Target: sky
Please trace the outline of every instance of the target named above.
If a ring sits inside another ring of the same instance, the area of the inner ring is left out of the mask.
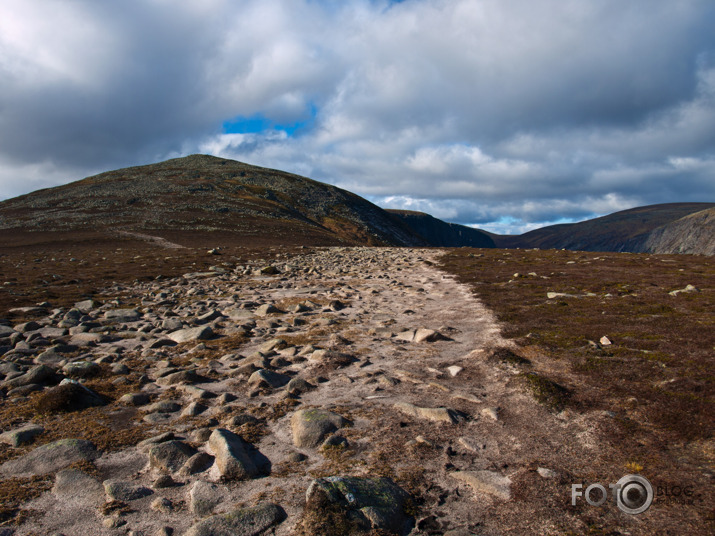
[[[0,200],[118,168],[146,164],[195,153],[210,154],[295,173],[350,190],[383,207],[424,211],[443,219],[511,235],[552,223],[577,221],[637,206],[678,201],[715,201],[715,2],[709,0],[518,0],[296,0],[0,0]]]

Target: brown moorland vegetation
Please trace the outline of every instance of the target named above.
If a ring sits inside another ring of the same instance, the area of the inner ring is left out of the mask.
[[[715,413],[713,409],[715,386],[715,265],[710,257],[607,253],[592,253],[551,250],[483,250],[464,249],[453,250],[442,259],[442,268],[473,288],[475,294],[496,313],[506,336],[520,344],[520,354],[530,361],[515,364],[523,371],[517,377],[542,403],[575,412],[602,410],[612,416],[610,427],[600,430],[603,458],[598,460],[572,460],[572,470],[586,482],[639,472],[658,487],[655,500],[670,507],[670,514],[713,526],[713,473],[715,469]],[[697,290],[670,294],[692,284]],[[685,497],[681,490],[688,485],[694,494]],[[680,494],[674,497],[671,491],[680,489]]]

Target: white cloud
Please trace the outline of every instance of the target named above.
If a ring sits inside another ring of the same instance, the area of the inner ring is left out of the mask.
[[[377,201],[411,207],[462,223],[506,222],[513,230],[565,217],[576,219],[645,203],[715,199],[713,173],[715,125],[715,5],[708,0],[651,0],[580,2],[553,0],[408,0],[398,3],[376,0],[347,0],[340,3],[310,0],[206,0],[202,1],[130,0],[123,2],[6,0],[0,10],[0,199],[105,169],[203,151],[294,172],[336,184]],[[225,134],[220,127],[225,121],[259,114],[280,125],[311,119],[310,126],[292,136],[275,130],[250,134]]]

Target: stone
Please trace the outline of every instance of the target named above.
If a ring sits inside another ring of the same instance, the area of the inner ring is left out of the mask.
[[[447,340],[447,337],[446,337],[437,331],[425,328],[420,328],[416,330],[414,337],[413,342],[419,343],[424,342],[434,342],[440,340]]]
[[[183,328],[183,324],[180,319],[174,318],[168,318],[163,320],[161,327],[164,331],[175,332],[180,330]]]
[[[483,470],[484,471],[458,471],[450,474],[454,478],[460,480],[468,484],[475,492],[487,494],[503,500],[508,500],[512,497],[510,487],[511,483],[511,479],[495,472]]]
[[[219,319],[223,317],[221,313],[217,311],[211,311],[199,316],[194,319],[194,323],[197,325],[203,325]]]
[[[34,321],[30,321],[14,326],[14,331],[21,333],[25,333],[38,330],[43,326]]]
[[[105,492],[109,500],[124,501],[130,501],[137,500],[150,495],[154,492],[148,488],[128,481],[118,480],[106,480],[103,484]]]
[[[406,534],[414,524],[414,519],[406,513],[411,497],[407,492],[398,486],[390,478],[362,477],[343,477],[333,476],[326,478],[318,478],[311,483],[306,494],[305,514],[312,514],[319,519],[324,518],[326,511],[330,511],[344,519],[346,523],[354,522],[362,531],[378,530],[387,531],[394,534]]]
[[[54,369],[42,364],[33,367],[26,372],[26,373],[4,382],[4,386],[11,388],[32,384],[42,384],[55,379],[56,375]]]
[[[537,469],[537,473],[543,478],[556,478],[560,475],[555,471],[547,468],[539,467]]]
[[[394,405],[395,408],[404,413],[410,416],[429,420],[435,422],[443,422],[451,424],[455,424],[463,419],[453,410],[443,407],[434,408],[420,407],[408,403],[400,402]]]
[[[94,377],[101,372],[101,367],[96,363],[89,361],[78,361],[76,362],[67,363],[62,369],[62,371],[67,377],[75,379],[81,378],[81,379]]]
[[[498,412],[498,408],[492,407],[481,408],[480,414],[485,417],[495,421],[499,421]]]
[[[332,311],[337,312],[342,310],[347,307],[344,303],[339,300],[333,300],[328,304],[328,308]]]
[[[260,369],[252,373],[248,380],[248,384],[252,386],[262,386],[274,388],[279,388],[286,384],[290,381],[291,377],[289,376],[264,369]]]
[[[478,441],[472,438],[460,437],[457,442],[464,448],[470,452],[475,453],[479,452],[486,448],[486,444]]]
[[[700,292],[700,290],[696,287],[691,284],[688,284],[685,288],[672,291],[669,292],[669,295],[674,296],[676,296],[681,293],[685,293]]]
[[[128,393],[119,398],[119,402],[126,405],[135,406],[142,406],[147,404],[150,402],[150,398],[149,394],[145,393]]]
[[[162,400],[144,408],[147,412],[170,413],[176,412],[180,410],[182,406],[177,402],[173,400]]]
[[[603,346],[609,346],[613,344],[611,340],[606,336],[604,336],[600,338],[599,343]]]
[[[259,270],[259,273],[263,275],[275,275],[280,274],[280,272],[276,267],[272,265],[269,265],[264,267]]]
[[[341,428],[346,424],[346,420],[341,416],[328,410],[317,409],[311,409],[299,410],[291,417],[291,425],[294,445],[298,447],[307,447],[312,448],[317,447],[322,444],[326,437]]]
[[[291,394],[298,395],[306,392],[315,388],[312,384],[301,378],[292,378],[286,386],[286,391]]]
[[[186,476],[191,475],[205,471],[213,465],[214,461],[214,457],[205,452],[198,452],[187,460],[180,470],[179,473]]]
[[[222,428],[217,428],[212,433],[208,441],[208,445],[215,456],[215,463],[222,476],[227,479],[238,480],[245,480],[255,478],[260,475],[260,469],[255,464],[248,451],[250,447],[241,437],[234,433]]]
[[[163,386],[167,386],[179,384],[186,384],[199,383],[207,380],[200,375],[194,370],[190,369],[171,373],[156,380],[156,384]]]
[[[189,492],[189,508],[192,513],[199,517],[205,517],[211,515],[214,509],[223,499],[225,491],[220,489],[218,485],[199,480],[194,483]]]
[[[150,506],[152,510],[162,513],[169,513],[174,510],[174,506],[172,502],[168,499],[164,497],[158,497],[152,501]]]
[[[0,435],[0,442],[16,447],[29,443],[37,436],[44,432],[44,427],[32,423],[13,430],[7,431],[1,434]]]
[[[226,514],[212,516],[193,525],[183,536],[259,536],[272,527],[282,522],[286,517],[285,511],[279,506],[272,503],[261,503],[253,507],[236,509]]]
[[[181,329],[168,334],[168,338],[177,343],[181,343],[199,340],[208,340],[214,338],[214,332],[210,326],[198,326],[200,327]]]
[[[149,458],[150,466],[162,472],[169,473],[179,470],[196,452],[194,448],[183,442],[178,440],[171,440],[156,444],[149,449]]]
[[[74,309],[76,309],[82,313],[86,314],[90,312],[94,309],[98,307],[97,303],[90,299],[78,302],[74,304]]]
[[[323,364],[328,364],[340,367],[348,366],[357,360],[356,358],[347,353],[339,352],[331,350],[320,349],[312,352],[309,358],[310,361],[317,362]]]
[[[452,365],[454,366],[447,367],[447,370],[450,375],[450,376],[455,377],[461,372],[463,371],[463,367],[458,366],[456,365]]]
[[[208,409],[208,407],[204,405],[197,402],[191,402],[181,413],[181,417],[194,417],[199,415]]]
[[[0,474],[9,477],[21,477],[41,475],[52,473],[78,462],[95,460],[100,456],[93,443],[80,439],[63,439],[39,447],[20,457],[3,463],[0,467]]]
[[[179,485],[170,475],[166,474],[162,474],[155,480],[153,486],[157,489],[161,489],[173,487]]]
[[[264,317],[270,314],[279,314],[283,313],[283,312],[271,304],[263,304],[256,309],[254,313],[255,315],[260,317]]]
[[[2,338],[9,337],[15,333],[14,329],[8,326],[2,325],[0,325],[0,338]]]
[[[106,320],[111,321],[118,323],[133,322],[140,320],[141,316],[142,316],[140,312],[135,309],[113,309],[105,312],[104,317]]]
[[[267,354],[272,351],[281,350],[287,347],[287,344],[285,340],[278,338],[269,341],[263,344],[259,347],[259,351],[264,354]]]
[[[57,472],[54,485],[51,491],[57,498],[78,499],[84,499],[91,498],[98,503],[104,501],[104,489],[101,483],[97,479],[78,469],[68,468]]]

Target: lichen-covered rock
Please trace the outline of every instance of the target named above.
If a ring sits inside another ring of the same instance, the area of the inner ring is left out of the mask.
[[[291,418],[291,424],[294,444],[298,447],[308,447],[312,448],[321,445],[325,438],[346,424],[346,420],[341,416],[335,413],[325,410],[315,408],[297,411]]]
[[[194,525],[183,536],[258,536],[268,529],[282,522],[286,517],[285,511],[278,505],[271,503],[262,503],[253,507],[238,509],[226,514],[212,516]]]
[[[316,524],[328,522],[339,528],[345,534],[366,532],[372,530],[380,530],[395,534],[406,534],[413,524],[411,496],[389,478],[367,477],[334,477],[318,478],[311,483],[306,494],[306,505],[303,517],[303,528],[309,531]]]
[[[208,441],[208,445],[215,456],[215,463],[224,478],[242,480],[255,478],[268,470],[270,464],[266,458],[258,453],[253,447],[244,441],[241,437],[225,429],[219,428],[213,431]]]
[[[120,480],[106,480],[103,484],[106,495],[110,500],[125,501],[130,501],[137,500],[150,495],[154,493],[152,490],[144,486],[136,484],[132,482]]]
[[[171,440],[155,444],[149,451],[149,459],[151,467],[155,468],[162,472],[173,472],[179,470],[186,462],[190,458],[196,453],[196,449],[181,441],[175,440]]]

